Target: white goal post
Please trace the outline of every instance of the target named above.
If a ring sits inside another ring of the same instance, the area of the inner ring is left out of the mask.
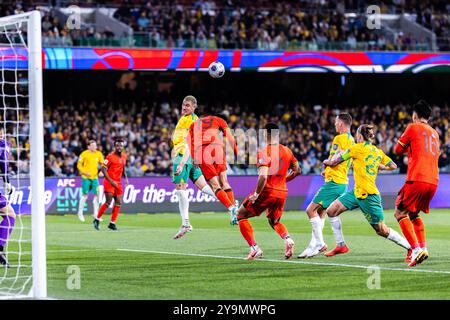
[[[33,11],[22,14],[4,17],[0,17],[0,30],[1,36],[0,47],[1,79],[1,92],[0,105],[2,105],[2,128],[9,133],[4,135],[6,140],[11,131],[8,126],[13,126],[11,141],[17,141],[16,146],[17,161],[11,159],[12,163],[17,162],[17,169],[11,182],[15,181],[15,187],[20,190],[22,178],[20,169],[23,162],[22,154],[29,151],[27,172],[29,179],[29,183],[26,188],[30,187],[31,201],[31,210],[30,239],[25,239],[25,226],[30,219],[25,219],[25,224],[16,225],[13,232],[17,243],[17,252],[10,253],[19,255],[15,273],[16,278],[11,281],[16,286],[0,285],[0,297],[14,298],[27,296],[38,299],[47,298],[46,246],[45,225],[45,210],[44,195],[45,191],[44,158],[43,101],[42,66],[41,22],[41,15],[39,11]],[[26,272],[20,269],[25,270],[26,259],[20,260],[22,255],[30,254],[24,250],[26,242],[31,243],[31,264]],[[27,53],[27,68],[21,70],[18,60],[23,59],[22,51]],[[0,284],[6,277],[7,271],[0,270]],[[28,80],[22,81],[20,72],[26,73],[28,69]],[[29,146],[29,150],[19,146],[25,140]],[[16,112],[16,116],[8,120],[7,116]],[[16,219],[21,219],[21,211],[16,213]],[[23,285],[17,278],[28,278],[23,281]],[[14,266],[10,266],[9,270],[14,274]],[[28,88],[28,94],[23,94],[24,88]],[[24,137],[25,130],[29,135]],[[2,287],[7,287],[4,292]],[[22,204],[19,204],[19,211]],[[11,87],[11,92],[7,91]],[[10,273],[8,278],[12,278]],[[24,272],[23,276],[20,272]]]

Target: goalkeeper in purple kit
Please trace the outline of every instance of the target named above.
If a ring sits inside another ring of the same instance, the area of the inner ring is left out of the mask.
[[[4,250],[15,224],[15,213],[4,194],[10,195],[12,191],[12,187],[9,180],[9,164],[8,164],[10,152],[10,145],[6,139],[3,127],[0,131],[0,174],[2,178],[3,182],[3,186],[4,193],[0,193],[0,216],[2,217],[2,221],[0,223],[0,264],[6,267],[10,267]]]

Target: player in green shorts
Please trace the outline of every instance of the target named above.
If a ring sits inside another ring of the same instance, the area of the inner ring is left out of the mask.
[[[351,165],[351,160],[348,160],[334,167],[327,167],[322,174],[325,179],[325,183],[318,191],[312,201],[308,206],[306,211],[312,227],[312,237],[308,246],[297,258],[311,258],[325,251],[328,248],[323,239],[323,230],[326,213],[325,211],[332,202],[347,191],[348,181],[348,171]],[[330,158],[343,152],[349,148],[354,144],[354,140],[350,133],[352,118],[350,114],[346,113],[340,113],[335,120],[335,126],[336,130],[339,134],[334,137],[329,156]]]
[[[194,112],[197,106],[196,98],[192,96],[187,96],[183,99],[182,108],[182,116],[177,124],[172,138],[173,148],[172,152],[173,166],[173,171],[172,180],[176,187],[176,193],[178,198],[180,214],[182,219],[182,226],[173,238],[178,239],[182,237],[188,232],[193,230],[189,220],[189,203],[187,189],[187,183],[189,179],[204,193],[210,195],[215,198],[215,194],[207,183],[199,167],[193,166],[192,159],[189,153],[189,149],[186,143],[186,137],[190,127],[198,118]]]
[[[406,239],[402,237],[399,233],[387,226],[384,222],[384,214],[380,195],[375,182],[379,170],[393,170],[397,168],[396,164],[381,150],[372,144],[375,137],[373,126],[364,124],[358,128],[356,136],[357,143],[351,147],[343,154],[337,157],[323,161],[326,167],[333,167],[344,161],[353,160],[354,175],[355,181],[355,188],[341,196],[330,205],[326,211],[329,217],[337,245],[337,247],[324,255],[329,257],[338,254],[345,253],[349,251],[343,237],[341,224],[338,216],[345,211],[360,208],[365,217],[376,232],[377,234],[390,240],[409,251],[410,246]]]

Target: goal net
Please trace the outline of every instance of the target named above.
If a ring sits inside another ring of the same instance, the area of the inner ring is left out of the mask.
[[[44,196],[44,172],[42,96],[42,59],[41,36],[41,17],[38,11],[0,18],[0,175],[0,298],[19,298],[24,297],[45,298],[47,294],[46,289],[45,215]]]

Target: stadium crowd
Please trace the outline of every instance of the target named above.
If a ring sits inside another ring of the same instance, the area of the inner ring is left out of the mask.
[[[124,105],[84,103],[76,107],[61,103],[52,107],[47,106],[45,110],[45,122],[46,176],[73,176],[78,174],[76,168],[77,156],[84,150],[86,141],[93,136],[98,141],[99,149],[105,154],[111,151],[113,138],[117,136],[125,137],[127,142],[126,151],[129,157],[128,176],[171,175],[171,150],[170,141],[172,133],[179,118],[179,106],[165,103],[158,105]],[[334,134],[334,118],[337,113],[347,111],[354,115],[353,135],[359,123],[372,123],[377,125],[377,144],[399,164],[401,174],[406,172],[406,157],[399,158],[393,154],[393,148],[399,136],[410,119],[408,110],[410,106],[401,104],[380,106],[357,106],[350,108],[340,108],[328,106],[296,104],[296,105],[279,105],[273,106],[274,113],[257,113],[237,106],[233,107],[226,105],[222,108],[213,110],[201,105],[200,110],[220,111],[225,110],[229,113],[229,126],[234,129],[258,129],[270,120],[280,124],[283,142],[290,148],[301,164],[304,174],[320,174],[323,160],[327,157]],[[434,116],[431,123],[438,131],[441,137],[442,151],[439,165],[442,171],[450,172],[450,106],[434,106]],[[230,174],[256,174],[256,168],[250,165],[233,165],[229,167]]]
[[[367,5],[379,4],[382,13],[400,13],[405,12],[417,15],[417,22],[435,32],[445,49],[450,37],[450,5],[445,1],[436,0],[414,1],[397,0],[372,2],[352,0],[318,1],[254,1],[226,0],[222,1],[202,0],[191,1],[143,0],[103,1],[1,1],[0,16],[20,13],[32,9],[39,3],[49,8],[73,4],[81,6],[111,6],[117,8],[114,17],[131,26],[135,33],[135,38],[117,36],[109,29],[98,33],[93,26],[78,30],[70,30],[51,11],[43,10],[42,24],[44,45],[51,46],[92,45],[111,45],[165,47],[213,48],[284,49],[303,47],[309,50],[334,49],[353,50],[414,50],[431,49],[423,39],[415,39],[409,34],[400,33],[396,39],[390,42],[381,32],[369,30],[366,26],[365,16],[359,15],[349,17],[344,15],[345,12],[365,13]]]

